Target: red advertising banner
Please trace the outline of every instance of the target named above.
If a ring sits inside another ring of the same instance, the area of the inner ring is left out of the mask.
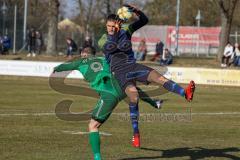
[[[183,45],[191,46],[192,45],[196,45],[197,43],[201,46],[214,46],[218,47],[219,45],[219,37],[221,29],[220,27],[180,27],[179,30],[179,37],[178,42],[180,46]],[[166,42],[168,46],[171,46],[175,44],[176,42],[176,30],[175,26],[169,26],[167,29],[167,33]]]
[[[205,54],[216,54],[219,44],[221,28],[219,27],[202,27],[184,26],[180,26],[179,29],[179,37],[178,41],[179,47],[179,53]],[[139,43],[142,39],[145,39],[147,46],[147,50],[153,54],[155,53],[156,44],[160,41],[164,42],[164,47],[168,48],[173,52],[175,51],[176,43],[176,27],[174,26],[165,26],[147,25],[138,30],[133,34],[132,41],[134,50],[137,50]]]

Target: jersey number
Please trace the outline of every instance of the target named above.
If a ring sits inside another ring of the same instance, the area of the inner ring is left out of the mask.
[[[102,70],[103,68],[102,64],[98,62],[94,62],[90,65],[91,69],[95,72],[98,72]]]

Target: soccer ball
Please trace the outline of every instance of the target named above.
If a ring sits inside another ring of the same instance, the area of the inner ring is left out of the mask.
[[[132,17],[132,13],[127,7],[123,7],[119,9],[118,8],[117,14],[119,17],[121,19],[125,21],[131,18]]]

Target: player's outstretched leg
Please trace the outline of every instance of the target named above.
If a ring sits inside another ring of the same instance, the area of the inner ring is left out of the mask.
[[[91,119],[89,125],[89,130],[90,134],[89,135],[89,140],[94,156],[94,160],[101,160],[100,145],[100,137],[98,129],[98,127],[102,124],[93,119]]]
[[[158,71],[152,70],[148,77],[148,81],[150,82],[154,82],[160,84],[166,89],[171,92],[175,93],[181,96],[186,98],[187,101],[192,101],[194,92],[195,90],[195,85],[194,81],[190,81],[190,83],[185,89],[173,81],[166,78],[157,72]]]
[[[132,145],[135,147],[140,147],[140,134],[138,126],[139,115],[138,104],[138,100],[139,94],[138,96],[138,91],[135,86],[130,85],[126,87],[125,92],[126,93],[130,100],[129,106],[130,112],[130,116],[133,130],[133,134]]]

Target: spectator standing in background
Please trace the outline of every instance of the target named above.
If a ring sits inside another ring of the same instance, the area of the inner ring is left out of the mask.
[[[170,51],[166,48],[165,48],[162,55],[162,59],[160,61],[160,65],[164,65],[163,66],[172,64],[173,60],[173,56]]]
[[[6,34],[3,38],[3,42],[4,52],[8,53],[8,51],[11,47],[11,40],[9,36],[7,35]]]
[[[151,61],[155,61],[162,57],[164,45],[162,41],[158,42],[156,45],[155,54],[151,60]]]
[[[77,47],[76,43],[74,42],[75,41],[70,38],[68,38],[66,39],[67,49],[67,56],[68,58],[72,58],[73,52],[76,52],[78,48]]]
[[[28,35],[28,42],[27,40],[28,44],[28,52],[29,52],[27,56],[28,57],[32,56],[33,57],[37,56],[36,55],[36,36],[35,29],[33,28],[31,28]]]
[[[240,66],[240,47],[238,43],[235,43],[233,50],[234,58],[233,62],[234,66]]]
[[[10,52],[8,52],[11,47],[11,42],[10,38],[6,35],[2,37],[0,37],[0,53],[3,54],[7,54]]]
[[[8,50],[9,50],[11,46],[11,42],[10,38],[6,35],[2,37],[0,37],[0,54],[5,55],[3,54],[8,54]]]
[[[229,59],[233,57],[233,47],[229,41],[225,47],[224,52],[222,58],[222,62],[221,67],[225,67],[230,66]]]
[[[134,56],[136,60],[140,61],[144,61],[147,53],[147,48],[145,39],[142,39],[138,47],[137,53],[136,51]]]
[[[40,55],[43,44],[42,34],[38,31],[36,31],[36,52],[39,56]]]

